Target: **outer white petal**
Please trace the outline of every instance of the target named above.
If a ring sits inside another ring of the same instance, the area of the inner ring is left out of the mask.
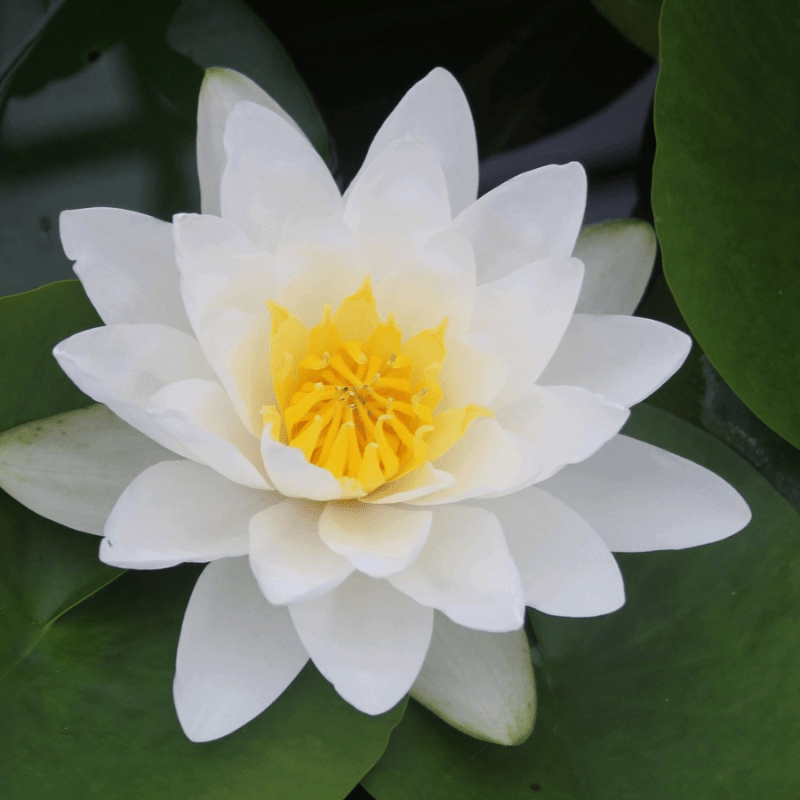
[[[434,468],[429,461],[418,468],[399,479],[385,484],[365,497],[361,498],[361,502],[375,504],[402,503],[451,487],[455,481],[455,477],[449,473]]]
[[[572,317],[584,273],[582,262],[572,258],[551,258],[528,264],[493,282],[477,288],[469,338],[507,367],[510,376],[506,394],[511,395],[523,384],[535,382],[556,350]]]
[[[433,623],[433,610],[420,605],[382,580],[376,580],[357,572],[340,586],[317,599],[291,605],[289,611],[301,640],[318,669],[334,686],[337,692],[348,702],[362,712],[374,715],[387,711],[405,696],[418,674],[429,645]]]
[[[741,530],[751,519],[750,509],[740,495],[720,477],[695,463],[657,447],[619,434],[587,461],[564,469],[540,487],[565,502],[583,516],[600,535],[613,552],[633,552],[685,548],[717,541]]]
[[[341,554],[357,569],[373,577],[385,577],[405,570],[415,559],[424,545],[430,530],[433,514],[430,510],[416,510],[380,505],[371,506],[354,501],[326,504],[319,522],[319,534],[321,539],[333,552]]]
[[[247,431],[236,414],[228,396],[217,382],[198,379],[188,379],[167,386],[158,391],[147,405],[147,410],[164,431],[168,432],[189,452],[193,459],[207,465],[228,479],[256,489],[273,489],[264,474],[260,456],[259,439]]]
[[[606,400],[603,396],[573,386],[530,386],[526,396],[497,411],[497,421],[505,430],[518,436],[531,447],[540,468],[535,477],[537,482],[544,480],[566,465],[585,460],[618,433],[628,418],[629,412],[626,408]]]
[[[238,101],[247,100],[267,108],[277,114],[299,131],[298,127],[294,121],[268,94],[249,78],[231,69],[211,68],[206,71],[200,92],[197,117],[197,163],[201,194],[202,212],[206,214],[221,215],[220,186],[226,159],[223,143],[224,128],[228,116]]]
[[[244,557],[217,561],[207,566],[197,581],[185,614],[178,645],[173,693],[179,721],[187,737],[194,742],[210,741],[226,735],[250,721],[274,702],[296,677],[308,659],[287,611],[270,605],[260,593]]]
[[[230,482],[209,468],[191,461],[165,461],[151,467],[139,475],[124,491],[110,514],[105,526],[105,538],[101,544],[100,557],[105,563],[124,568],[149,569],[166,567],[185,562],[203,562],[225,557],[245,555],[248,551],[248,529],[251,518],[261,510],[281,499],[277,493],[249,489]]]
[[[94,307],[107,325],[157,323],[188,332],[190,328],[180,297],[170,224],[139,213],[113,208],[87,208],[61,212],[59,223],[62,244],[67,257],[75,261],[74,269]]]
[[[503,430],[495,419],[481,418],[474,421],[460,440],[446,453],[434,462],[436,468],[454,476],[453,486],[415,498],[409,498],[407,502],[417,505],[441,505],[475,497],[486,497],[505,494],[533,481],[541,470],[541,465],[532,447],[515,433]]]
[[[411,136],[422,138],[430,144],[442,166],[454,215],[459,213],[476,199],[478,186],[478,161],[476,137],[469,107],[465,96],[459,84],[451,74],[442,68],[436,68],[409,90],[381,127],[369,148],[362,171],[395,139]],[[359,179],[360,171],[353,183]]]
[[[92,398],[107,405],[114,413],[149,437],[181,456],[190,457],[186,448],[162,429],[145,407],[155,393],[167,385],[190,378],[213,379],[213,374],[196,341],[188,334],[160,325],[125,325],[101,327],[80,332],[59,343],[53,352],[63,370],[78,387]]]
[[[634,219],[604,221],[581,229],[573,255],[585,263],[586,275],[576,310],[580,313],[631,315],[642,297],[651,275],[656,251],[656,238],[652,227],[645,221]]]
[[[454,504],[436,509],[430,533],[426,543],[413,565],[406,571],[388,578],[390,583],[423,605],[437,608],[457,623],[473,629],[491,631],[508,631],[520,628],[524,620],[524,599],[518,571],[509,552],[497,517],[484,509]]]
[[[509,549],[520,573],[526,604],[549,614],[572,617],[590,617],[612,612],[623,605],[625,598],[622,575],[608,547],[587,522],[575,511],[558,499],[537,487],[531,487],[497,500],[482,501],[481,505],[496,514],[501,523]]]
[[[0,434],[0,486],[15,499],[38,514],[79,531],[101,535],[106,519],[125,488],[140,472],[161,461],[174,458],[174,454],[160,446],[121,420],[102,404],[27,423]]]
[[[320,501],[324,501],[363,496],[364,492],[354,485],[347,490],[329,471],[308,462],[303,451],[296,447],[288,446],[271,438],[271,426],[267,426],[262,434],[261,443],[262,457],[271,482],[284,496]]]
[[[318,530],[322,504],[299,500],[289,500],[277,504],[255,515],[250,523],[250,562],[252,570],[265,597],[273,604],[280,605],[311,599],[327,592],[340,584],[352,573],[354,568],[347,559],[330,550],[320,538]]]
[[[355,234],[370,265],[374,282],[379,285],[397,259],[428,239],[435,233],[451,225],[451,217],[447,189],[441,167],[434,152],[424,140],[409,138],[394,140],[364,168],[352,185],[344,210],[344,221]]]
[[[548,258],[563,258],[571,255],[579,232],[586,202],[586,175],[580,164],[573,162],[563,166],[549,165],[517,176],[481,197],[454,220],[454,226],[463,232],[474,246],[479,283],[494,281],[530,262]]]
[[[385,319],[389,313],[393,313],[400,329],[411,334],[440,325],[444,317],[448,318],[448,333],[463,333],[467,330],[475,295],[475,265],[471,246],[462,235],[450,230],[440,232],[398,260],[382,283],[376,288],[375,295],[381,319]]]
[[[523,743],[532,731],[536,714],[536,696],[530,649],[524,630],[499,633],[472,630],[456,624],[438,612],[434,615],[434,628],[430,646],[423,666],[411,690],[412,697],[457,729],[475,738],[505,745],[514,745]]]
[[[639,317],[586,314],[573,317],[558,348],[539,379],[540,384],[553,386],[562,385],[577,386],[604,396],[610,401],[629,407],[641,401],[657,389],[676,372],[687,356],[691,347],[691,338],[682,332],[663,323]]]
[[[253,241],[269,252],[274,252],[284,222],[299,206],[310,203],[326,209],[331,216],[341,216],[342,201],[338,189],[327,167],[308,140],[280,116],[262,106],[246,101],[238,102],[228,117],[224,138],[227,160],[221,183],[221,202],[222,216],[244,231]]]

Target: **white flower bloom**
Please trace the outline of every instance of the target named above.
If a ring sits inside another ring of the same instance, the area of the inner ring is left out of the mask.
[[[198,163],[204,214],[178,214],[170,224],[127,211],[103,208],[66,211],[60,217],[63,246],[106,326],[76,334],[54,349],[63,370],[100,405],[6,433],[0,448],[0,479],[9,492],[42,515],[103,537],[99,554],[109,565],[145,569],[208,561],[191,598],[180,637],[174,691],[177,711],[187,736],[200,742],[226,735],[259,714],[282,693],[310,657],[343,698],[369,715],[387,711],[409,692],[459,728],[505,744],[526,738],[534,718],[533,675],[522,625],[526,604],[555,615],[592,616],[614,611],[625,601],[621,576],[611,552],[687,547],[724,538],[748,523],[748,507],[726,483],[700,466],[619,434],[631,407],[660,386],[683,363],[690,339],[664,324],[631,316],[652,267],[655,236],[643,222],[603,223],[579,234],[586,196],[586,176],[578,163],[533,169],[476,200],[478,167],[473,125],[465,97],[452,75],[438,68],[410,90],[379,131],[361,169],[343,198],[321,158],[287,115],[251,81],[226,69],[208,71],[198,112]]]

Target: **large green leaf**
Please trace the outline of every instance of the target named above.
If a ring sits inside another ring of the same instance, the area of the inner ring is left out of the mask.
[[[774,0],[760,2],[711,0],[699,4],[690,0],[665,0],[661,22],[661,72],[656,93],[655,118],[658,147],[654,173],[653,206],[667,279],[687,322],[713,365],[753,412],[794,445],[800,447],[800,405],[797,400],[800,363],[800,282],[797,265],[800,254],[800,148],[797,132],[800,122],[800,98],[795,85],[800,69],[800,50],[797,46],[799,3]]]
[[[378,800],[472,800],[499,800],[544,797],[560,800],[697,800],[793,797],[800,782],[800,764],[795,757],[800,740],[800,663],[795,654],[800,631],[800,518],[753,468],[707,434],[663,412],[643,406],[636,409],[626,432],[704,464],[737,486],[751,505],[754,520],[746,530],[723,542],[684,551],[618,555],[628,594],[622,610],[599,619],[571,620],[530,613],[538,644],[539,717],[533,737],[520,747],[507,749],[468,741],[412,707],[392,737],[387,753],[364,782]],[[535,782],[542,795],[531,792]]]
[[[659,56],[659,17],[663,0],[591,0],[593,6],[630,40],[646,53],[656,60]]]

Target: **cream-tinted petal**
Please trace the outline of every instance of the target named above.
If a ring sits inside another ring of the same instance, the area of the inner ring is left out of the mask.
[[[496,631],[516,630],[522,626],[524,619],[524,602],[519,573],[508,550],[499,521],[495,515],[481,508],[461,505],[450,505],[435,509],[431,529],[424,547],[411,567],[406,571],[388,578],[391,584],[423,605],[437,608],[458,624],[479,630]]]
[[[736,490],[716,474],[686,459],[657,447],[619,434],[588,460],[563,470],[540,487],[575,509],[600,535],[613,552],[631,552],[686,548],[724,539],[745,527],[751,518],[750,509]]]
[[[405,696],[418,674],[429,645],[433,623],[433,610],[420,605],[382,580],[376,580],[357,572],[341,585],[317,599],[291,605],[289,611],[303,645],[319,670],[345,700],[362,712],[374,715],[388,711]]]
[[[354,185],[363,170],[394,140],[411,136],[423,139],[432,147],[441,165],[446,180],[451,208],[455,216],[476,200],[478,185],[478,163],[477,144],[470,109],[462,89],[453,76],[443,68],[436,68],[409,90],[381,127],[371,144],[361,170],[354,180]]]
[[[526,604],[548,614],[572,617],[590,617],[613,612],[623,605],[625,597],[622,575],[610,550],[597,533],[578,513],[558,499],[537,487],[533,486],[499,499],[481,501],[481,506],[493,512],[499,519],[511,554],[520,573]]]
[[[261,510],[281,500],[277,493],[250,489],[231,482],[209,468],[191,461],[164,461],[142,472],[124,491],[111,512],[106,523],[99,557],[106,563],[125,568],[147,569],[167,567],[183,562],[203,562],[225,557],[246,555],[248,548],[248,527],[251,518]]]
[[[454,623],[437,611],[434,616],[434,628],[430,646],[423,666],[411,690],[411,696],[449,724],[471,737],[503,745],[514,745],[523,743],[532,732],[536,713],[536,696],[530,649],[524,630],[496,633],[470,629]]]
[[[162,324],[187,332],[191,329],[181,300],[170,224],[136,212],[113,208],[86,208],[63,211],[59,219],[61,240],[67,257],[75,261],[74,269],[91,301],[106,325],[128,324]]]
[[[330,550],[320,538],[318,530],[322,504],[299,500],[285,500],[257,514],[251,520],[249,530],[249,555],[251,568],[265,597],[273,604],[280,605],[313,599],[329,591],[344,581],[353,571],[354,567],[342,556]]]
[[[220,738],[244,725],[271,705],[291,683],[309,658],[299,639],[286,609],[272,606],[263,598],[250,572],[246,558],[230,558],[209,564],[198,579],[185,613],[178,645],[173,693],[177,714],[184,732],[191,741],[204,742]]]
[[[586,175],[580,163],[572,162],[565,165],[549,165],[521,174],[482,196],[454,220],[454,227],[464,233],[473,245],[476,259],[478,282],[482,284],[496,280],[531,262],[547,258],[563,258],[571,255],[580,230],[586,199]]]
[[[231,69],[215,67],[206,70],[199,97],[197,117],[197,163],[201,195],[202,213],[219,216],[221,212],[220,187],[224,168],[227,160],[223,144],[224,129],[228,116],[239,101],[246,100],[269,109],[299,131],[297,124],[269,95],[254,82],[242,74]]]
[[[430,462],[426,462],[418,468],[398,479],[385,484],[365,497],[361,498],[361,502],[375,504],[404,503],[450,487],[456,482],[454,476],[449,473],[436,469]]]
[[[425,543],[430,529],[433,513],[428,510],[408,509],[382,505],[367,505],[353,500],[326,504],[319,522],[319,535],[323,542],[334,552],[343,555],[357,570],[376,578],[386,577],[407,569],[417,556]]]
[[[572,319],[556,351],[539,379],[539,384],[554,386],[562,385],[577,386],[602,395],[612,402],[629,407],[644,399],[657,389],[678,370],[688,354],[691,346],[691,338],[682,332],[658,321],[638,317],[577,314]]]
[[[585,264],[586,274],[576,309],[578,313],[631,315],[639,302],[651,277],[656,251],[656,238],[652,226],[643,220],[633,219],[609,220],[585,227],[580,232],[573,255]]]
[[[103,405],[95,405],[24,424],[0,434],[0,487],[17,500],[41,516],[80,531],[102,535],[106,519],[123,491],[139,473],[159,462],[175,458],[173,454],[123,421]]]
[[[264,107],[247,101],[238,102],[228,117],[224,135],[224,144],[227,160],[221,183],[221,202],[222,216],[236,225],[254,242],[268,252],[274,252],[284,223],[299,206],[310,202],[324,209],[333,216],[340,216],[342,203],[338,189],[326,165],[306,138],[280,116]]]

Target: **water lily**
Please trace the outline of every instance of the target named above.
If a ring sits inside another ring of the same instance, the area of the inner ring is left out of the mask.
[[[530,654],[523,628],[525,605],[556,615],[591,616],[612,612],[624,603],[623,582],[612,552],[688,547],[727,537],[747,524],[750,511],[736,492],[716,475],[682,458],[619,434],[629,410],[673,374],[689,352],[689,337],[659,322],[631,316],[652,268],[655,236],[645,223],[615,221],[581,230],[586,194],[585,171],[576,163],[533,169],[477,199],[478,160],[468,102],[451,74],[438,68],[410,90],[379,130],[356,177],[342,197],[329,170],[291,118],[257,86],[237,72],[209,70],[199,101],[197,150],[203,214],[177,214],[171,224],[129,211],[101,207],[64,212],[60,218],[63,246],[105,326],[76,334],[57,346],[54,354],[69,377],[99,404],[10,431],[0,440],[0,482],[7,491],[41,515],[102,537],[99,556],[108,564],[141,570],[208,561],[188,604],[178,646],[174,698],[184,732],[196,742],[221,737],[247,723],[281,695],[310,658],[343,698],[366,714],[381,714],[410,693],[461,730],[501,743],[521,742],[532,728],[535,704]]]

